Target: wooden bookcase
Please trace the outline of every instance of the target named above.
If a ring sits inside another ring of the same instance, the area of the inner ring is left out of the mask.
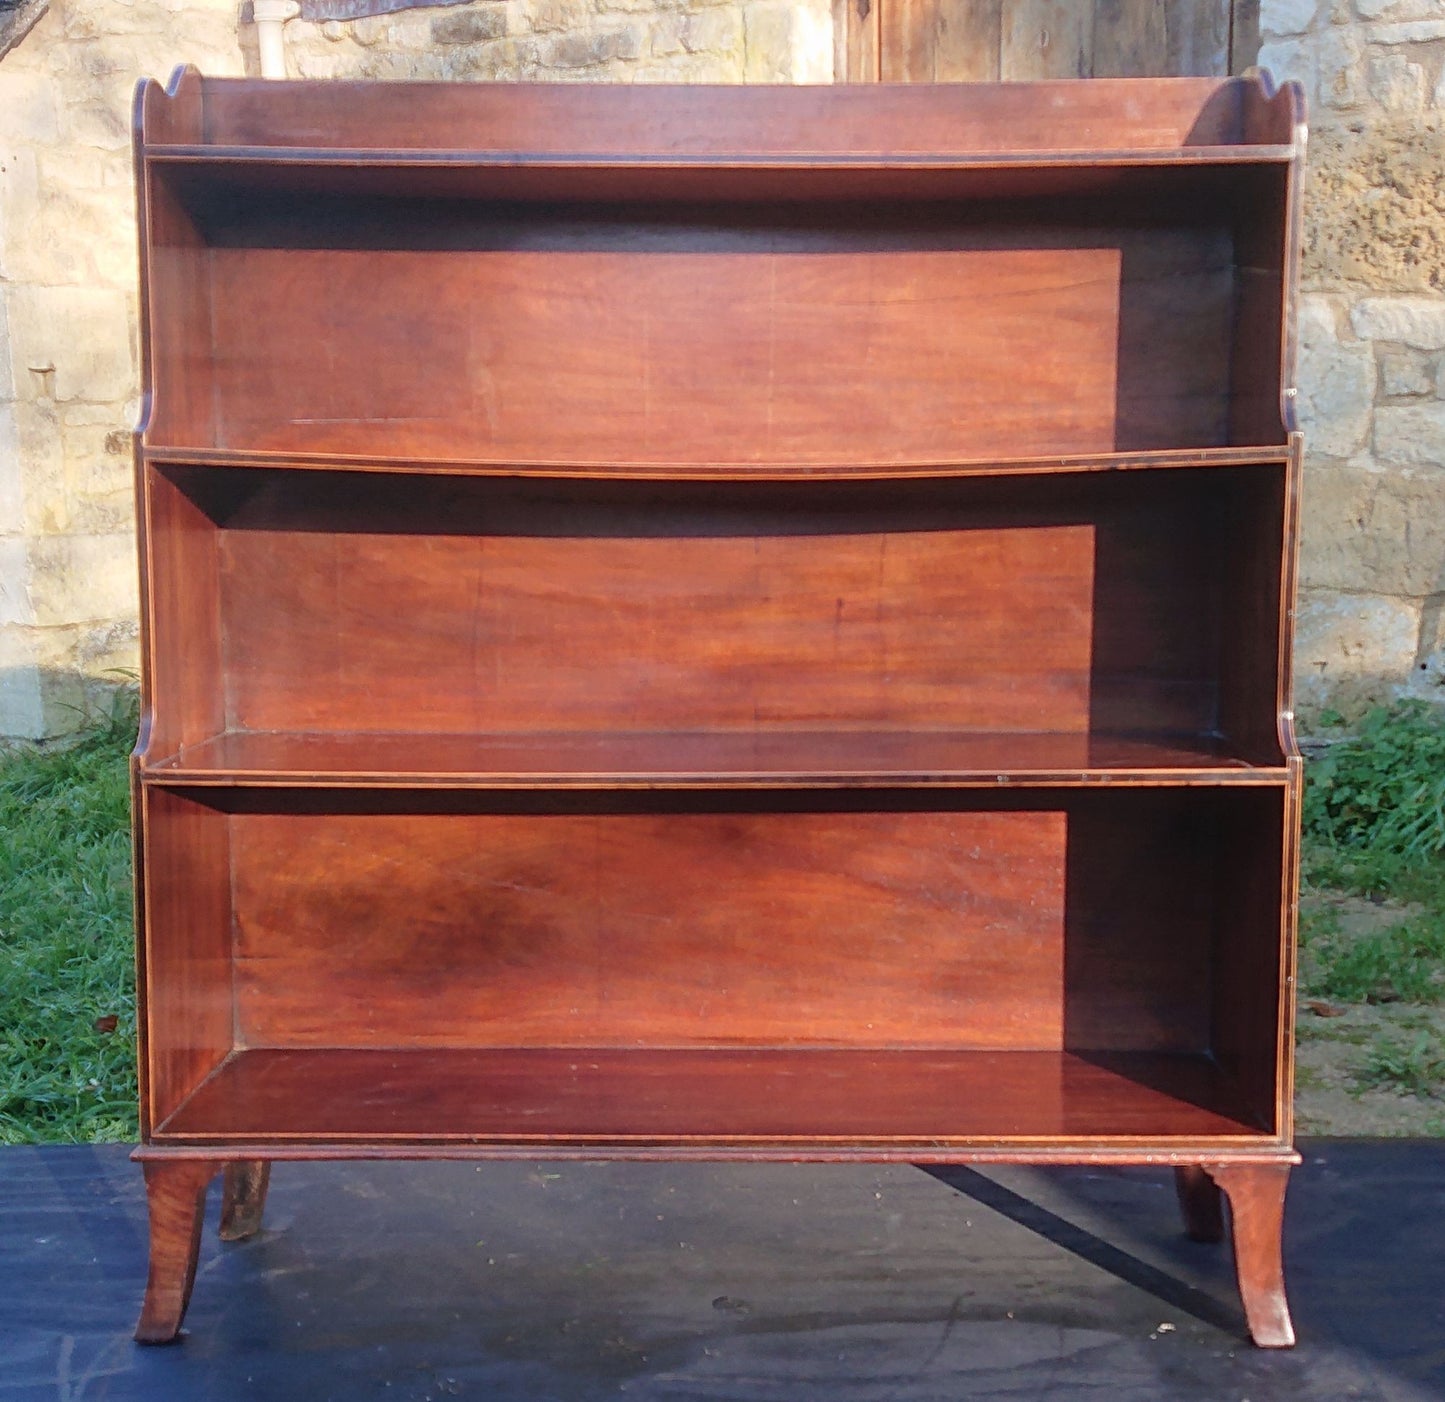
[[[151,1274],[138,1338],[174,1338],[187,1301],[206,1183],[225,1168],[224,1234],[256,1230],[271,1160],[350,1156],[569,1157],[1151,1163],[1174,1167],[1190,1233],[1218,1238],[1228,1196],[1245,1313],[1258,1343],[1291,1343],[1280,1262],[1282,1203],[1290,1164],[1293,935],[1300,770],[1287,699],[1300,443],[1292,418],[1292,329],[1302,102],[1262,77],[855,89],[722,89],[262,83],[180,73],[136,99],[147,399],[138,440],[146,708],[135,764],[144,1167],[152,1213]]]

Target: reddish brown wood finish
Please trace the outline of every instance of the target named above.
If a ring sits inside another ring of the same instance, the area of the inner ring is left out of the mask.
[[[1251,1337],[1260,1347],[1291,1347],[1296,1340],[1286,1298],[1282,1254],[1284,1200],[1290,1169],[1289,1164],[1206,1164],[1210,1176],[1229,1199],[1233,1241],[1240,1292]]]
[[[481,1049],[262,1049],[237,1051],[154,1136],[157,1145],[364,1144],[402,1149],[449,1142],[528,1147],[544,1155],[558,1142],[600,1153],[630,1146],[700,1150],[747,1147],[754,1157],[799,1158],[849,1146],[859,1159],[886,1156],[936,1161],[967,1158],[970,1148],[1010,1143],[1024,1150],[1126,1150],[1140,1145],[1247,1149],[1264,1139],[1257,1124],[1243,1117],[1230,1084],[1206,1058],[1164,1054],[743,1048],[547,1048]]]
[[[145,716],[136,761],[144,1138],[153,1227],[152,1280],[140,1337],[173,1338],[186,1302],[204,1184],[224,1161],[223,1236],[258,1230],[270,1159],[336,1155],[1150,1162],[1177,1165],[1190,1227],[1209,1234],[1212,1175],[1232,1196],[1243,1297],[1257,1338],[1284,1340],[1274,1187],[1290,1162],[1290,1010],[1299,772],[1287,701],[1299,447],[1290,413],[1299,97],[1250,80],[826,91],[295,84],[203,79],[189,70],[137,100],[147,391],[137,462],[142,547]]]
[[[196,1270],[206,1189],[222,1164],[213,1160],[150,1162],[143,1164],[148,1199],[150,1234],[149,1272],[142,1312],[135,1331],[136,1341],[147,1344],[172,1343],[178,1334],[189,1301]]]
[[[1185,1225],[1186,1235],[1192,1240],[1204,1243],[1217,1243],[1223,1239],[1224,1231],[1223,1203],[1220,1189],[1206,1169],[1198,1165],[1188,1165],[1175,1169],[1176,1188]]]
[[[270,1162],[263,1160],[237,1160],[226,1163],[224,1171],[222,1211],[219,1234],[223,1241],[241,1241],[255,1235],[261,1228],[270,1175]]]

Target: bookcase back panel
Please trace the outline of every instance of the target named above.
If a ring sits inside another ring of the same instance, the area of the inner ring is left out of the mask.
[[[915,813],[741,813],[251,815],[232,819],[236,915],[235,973],[239,1035],[252,1046],[838,1045],[1060,1048],[1063,1035],[1065,819],[1059,812]]]
[[[1279,962],[1278,911],[1218,896],[1224,857],[1278,834],[1279,793],[1138,790],[956,799],[923,796],[687,795],[473,798],[334,794],[291,806],[254,794],[231,815],[237,1034],[247,1046],[819,1045],[1199,1053],[1249,1037],[1264,1051],[1254,1074],[1271,1084],[1278,1013],[1232,994],[1239,967]]]
[[[254,493],[219,529],[220,612],[229,726],[239,730],[345,732],[656,731],[838,728],[1209,734],[1216,720],[1221,622],[1216,562],[1242,528],[1230,509],[1245,478],[1213,471],[921,484],[622,487],[460,480],[419,493],[405,476],[253,473]]]
[[[787,213],[771,207],[631,208],[509,214],[483,202],[436,201],[426,220],[398,227],[393,202],[342,201],[301,228],[266,207],[216,231],[210,260],[217,446],[507,462],[687,464],[914,462],[1216,445],[1229,442],[1228,395],[1236,280],[1232,236],[1217,210],[1165,228],[1110,224],[1119,211],[1018,215],[1001,222],[942,203],[912,206],[903,220],[855,206]]]

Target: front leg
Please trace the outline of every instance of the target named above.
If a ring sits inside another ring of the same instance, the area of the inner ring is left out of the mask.
[[[150,1160],[143,1164],[149,1210],[150,1245],[149,1272],[142,1312],[134,1336],[140,1343],[155,1344],[173,1342],[179,1332],[190,1297],[196,1269],[206,1190],[221,1164],[207,1160]]]
[[[249,1238],[260,1230],[269,1182],[270,1160],[227,1161],[224,1172],[222,1209],[219,1234],[222,1241],[233,1242]]]
[[[1296,1342],[1286,1297],[1282,1261],[1282,1241],[1284,1202],[1290,1168],[1287,1164],[1241,1163],[1206,1165],[1206,1170],[1229,1199],[1239,1288],[1249,1330],[1254,1342],[1261,1347],[1291,1347]]]

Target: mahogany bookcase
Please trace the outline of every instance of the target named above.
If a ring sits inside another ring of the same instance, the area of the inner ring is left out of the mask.
[[[144,718],[135,760],[143,1163],[151,1212],[151,1269],[138,1338],[173,1339],[189,1298],[206,1184],[225,1169],[224,1235],[257,1229],[271,1160],[348,1157],[502,1157],[1156,1164],[1176,1170],[1187,1230],[1218,1239],[1227,1196],[1247,1326],[1259,1344],[1290,1344],[1279,1243],[1291,1144],[1293,934],[1300,772],[1288,700],[1299,446],[1290,385],[1302,100],[1264,77],[822,89],[278,83],[203,78],[189,68],[137,94],[146,399],[136,447],[143,586]]]

